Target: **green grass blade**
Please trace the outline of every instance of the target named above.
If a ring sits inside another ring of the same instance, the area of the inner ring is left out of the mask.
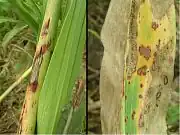
[[[68,96],[72,90],[73,85],[77,76],[74,75],[79,74],[81,58],[78,60],[79,51],[82,55],[83,48],[85,43],[85,33],[84,35],[85,24],[84,19],[85,21],[85,1],[77,0],[73,0],[68,12],[67,17],[66,17],[60,34],[51,59],[45,79],[43,85],[42,89],[40,93],[38,110],[37,133],[50,133],[48,134],[56,133],[58,125],[58,121],[59,121],[62,115],[61,110],[69,100]],[[76,74],[73,72],[77,72]],[[72,86],[71,88],[68,86]]]
[[[3,39],[2,44],[3,47],[6,48],[11,39],[16,35],[23,30],[28,27],[27,25],[19,23],[19,24],[16,25],[12,30],[7,33],[6,34]]]
[[[35,17],[31,16],[31,15],[27,9],[24,8],[26,7],[23,7],[22,3],[20,1],[16,0],[9,0],[10,3],[12,3],[12,5],[14,9],[14,10],[17,14],[19,17],[20,18],[24,21],[27,23],[25,24],[28,24],[31,29],[37,34],[39,26],[38,21],[37,23]]]
[[[3,23],[7,22],[11,22],[15,23],[19,21],[9,17],[0,16],[0,24]]]

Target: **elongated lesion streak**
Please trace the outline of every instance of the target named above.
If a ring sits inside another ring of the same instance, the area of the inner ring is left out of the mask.
[[[30,86],[32,91],[35,92],[38,85],[38,80],[40,68],[43,60],[43,47],[41,47],[39,54],[35,56],[33,64],[32,74],[31,75],[30,82]]]
[[[126,75],[127,79],[130,79],[132,75],[136,70],[136,67],[138,58],[137,41],[136,42],[138,33],[137,26],[137,17],[139,5],[136,0],[132,0],[130,15],[130,18],[128,32],[128,38],[126,54]]]

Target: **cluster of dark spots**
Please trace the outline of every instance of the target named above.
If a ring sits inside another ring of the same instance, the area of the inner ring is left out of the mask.
[[[156,95],[156,100],[158,100],[161,96],[161,92],[159,90]]]
[[[144,97],[140,94],[139,93],[139,98],[142,99]]]
[[[134,120],[136,112],[134,111],[133,110],[131,117],[132,115],[132,120]]]
[[[143,66],[137,70],[137,74],[141,76],[143,75],[144,77],[146,75],[147,67],[145,64],[144,66]]]
[[[141,112],[139,119],[138,124],[139,127],[143,127],[144,126],[144,122],[143,115]]]
[[[146,114],[150,112],[151,107],[150,103],[147,103],[145,107],[144,114]]]
[[[149,46],[148,47],[144,47],[142,44],[139,48],[139,51],[140,55],[145,56],[143,57],[147,60],[149,60],[149,59],[151,56],[151,50]]]
[[[167,85],[168,83],[168,78],[165,74],[164,76],[164,85]]]
[[[156,30],[159,26],[156,22],[152,22],[152,29]]]

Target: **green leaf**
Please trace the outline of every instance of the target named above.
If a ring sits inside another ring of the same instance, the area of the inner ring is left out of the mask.
[[[16,0],[9,0],[9,2],[11,2],[14,9],[13,9],[19,17],[21,19],[27,24],[28,24],[31,29],[37,34],[39,26],[38,24],[40,24],[36,21],[35,17],[36,19],[36,16],[33,16],[30,14],[31,12],[25,8],[21,2],[22,1]]]
[[[177,124],[179,120],[180,115],[179,110],[179,105],[174,105],[176,106],[171,106],[168,108],[167,119],[167,124],[170,125]]]
[[[2,44],[3,47],[6,48],[11,39],[16,35],[23,30],[28,27],[27,25],[20,23],[18,23],[12,30],[7,33],[6,34],[3,39]]]
[[[71,123],[68,130],[68,134],[77,134],[81,133],[84,127],[83,128],[84,124],[83,126],[84,123],[83,123],[85,119],[86,111],[86,104],[85,93],[82,94],[84,94],[84,98],[82,99],[82,103],[81,103],[79,108],[78,109],[78,110],[73,112],[73,116],[71,122]]]
[[[9,17],[0,16],[0,23],[10,22],[14,22],[15,23],[19,21]]]
[[[85,43],[85,18],[86,6],[85,1],[79,0],[72,0],[72,2],[67,15],[63,22],[61,31],[51,59],[45,79],[40,93],[37,118],[37,134],[41,133],[48,134],[56,133],[58,125],[58,121],[62,118],[62,108],[66,105],[70,98],[68,95],[72,94],[72,89],[76,79],[79,74],[82,57],[82,54]]]

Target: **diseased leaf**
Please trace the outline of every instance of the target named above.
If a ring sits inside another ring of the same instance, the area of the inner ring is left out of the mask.
[[[68,13],[63,22],[61,31],[51,59],[45,79],[40,93],[38,110],[37,123],[37,133],[47,133],[49,134],[56,133],[58,125],[58,122],[62,116],[62,108],[67,104],[71,97],[68,95],[71,95],[73,86],[76,79],[79,73],[80,69],[81,62],[83,49],[85,44],[85,11],[86,6],[85,5],[85,1],[79,0],[72,0]]]

